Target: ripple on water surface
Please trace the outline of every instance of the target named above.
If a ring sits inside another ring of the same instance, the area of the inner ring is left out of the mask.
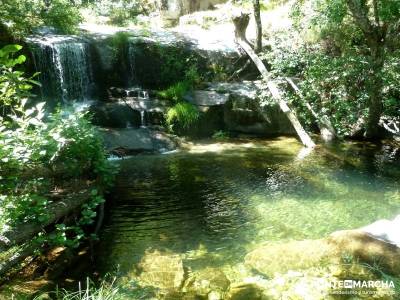
[[[110,198],[107,218],[98,249],[99,267],[104,272],[109,272],[119,265],[121,272],[130,272],[147,249],[165,249],[182,255],[190,267],[219,266],[240,262],[245,254],[256,246],[266,241],[281,241],[320,238],[336,230],[360,227],[381,218],[390,218],[400,213],[400,195],[396,180],[399,176],[399,160],[385,147],[362,144],[348,143],[317,150],[301,160],[298,156],[301,146],[293,139],[286,138],[267,141],[246,141],[242,143],[226,143],[202,145],[195,145],[187,150],[168,155],[140,156],[121,161],[121,172]]]

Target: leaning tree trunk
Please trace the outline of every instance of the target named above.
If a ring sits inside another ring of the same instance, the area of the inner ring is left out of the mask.
[[[326,142],[330,142],[336,138],[337,137],[335,129],[332,124],[328,116],[324,114],[322,115],[316,112],[308,102],[303,97],[300,89],[292,79],[287,77],[286,80],[295,92],[302,98],[304,103],[306,107],[314,117],[316,119],[318,127],[320,131],[321,138]]]
[[[272,95],[273,99],[277,102],[280,108],[286,115],[296,131],[299,137],[303,144],[307,147],[314,147],[315,144],[307,133],[302,126],[295,114],[291,110],[283,98],[281,93],[277,84],[269,80],[269,73],[265,66],[261,60],[250,45],[246,37],[246,30],[249,23],[249,14],[242,14],[233,18],[233,22],[235,26],[235,35],[236,41],[243,49],[248,55],[257,67],[263,78],[263,79],[267,81],[267,86]]]
[[[262,25],[260,11],[260,4],[259,0],[253,0],[253,5],[254,13],[256,28],[256,40],[255,47],[254,51],[257,53],[261,51],[262,49]]]
[[[0,233],[0,251],[7,250],[13,246],[28,242],[30,240],[38,233],[42,231],[46,227],[56,222],[61,218],[80,208],[91,196],[91,189],[89,185],[79,192],[69,194],[66,198],[60,201],[56,201],[47,208],[47,213],[49,217],[46,221],[40,224],[33,222],[22,223],[22,224],[10,228],[5,231]]]

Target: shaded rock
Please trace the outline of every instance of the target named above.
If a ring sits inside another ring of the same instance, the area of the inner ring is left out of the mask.
[[[161,152],[170,151],[176,149],[177,145],[172,136],[171,136],[164,132],[160,131],[151,130],[147,128],[133,129],[118,129],[102,128],[100,131],[103,137],[106,148],[109,152],[117,154],[120,152],[124,155],[118,155],[121,156],[143,152]]]
[[[155,110],[148,110],[150,111],[145,111],[145,121],[146,125],[157,125],[161,126],[165,124],[165,116],[163,112]]]
[[[231,288],[227,297],[227,299],[232,300],[261,300],[262,298],[263,292],[261,288],[258,285],[254,284],[245,284],[247,283],[243,284],[236,285],[232,287]]]
[[[277,104],[273,104],[266,106],[261,106],[262,88],[262,83],[258,81],[245,81],[237,83],[214,83],[209,86],[208,90],[224,95],[229,95],[229,100],[225,102],[224,109],[224,119],[225,129],[231,131],[249,134],[254,134],[266,136],[287,134],[291,135],[295,133],[293,128],[286,116],[279,108]]]
[[[147,251],[139,264],[139,268],[141,269],[141,273],[139,277],[140,282],[145,285],[148,285],[162,289],[172,290],[179,289],[182,285],[184,281],[185,274],[183,266],[182,260],[179,255],[170,254],[162,253],[158,251],[151,252]],[[174,299],[170,297],[169,299]]]
[[[191,93],[186,95],[185,98],[187,101],[197,106],[211,106],[222,105],[226,103],[229,99],[229,94],[227,93],[219,93],[215,91],[197,90]]]
[[[141,123],[141,117],[140,112],[131,108],[125,104],[121,103],[105,103],[103,104],[99,104],[91,107],[89,110],[93,117],[92,122],[96,125],[104,127],[117,128],[136,127],[140,127]]]
[[[346,230],[333,233],[327,239],[329,246],[334,247],[339,255],[343,254],[351,255],[353,258],[358,259],[362,262],[366,262],[372,266],[377,265],[384,270],[384,271],[396,276],[400,275],[400,248],[392,244],[377,239],[367,233],[360,230]]]
[[[113,97],[119,98],[123,97],[127,97],[128,95],[126,90],[122,88],[114,87],[110,87],[108,91],[110,96]]]

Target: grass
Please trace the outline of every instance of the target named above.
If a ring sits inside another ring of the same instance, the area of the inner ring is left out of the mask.
[[[95,286],[87,277],[86,286],[82,288],[81,283],[79,283],[78,291],[74,291],[74,292],[63,289],[61,290],[57,290],[51,293],[52,298],[59,300],[120,300],[124,299],[120,291],[120,287],[115,284],[115,278],[110,282],[103,281],[99,286]],[[35,298],[35,300],[46,299],[43,294]]]
[[[187,129],[188,128],[199,119],[200,115],[199,112],[195,106],[187,102],[179,102],[174,106],[170,108],[167,112],[166,121],[172,131],[174,124],[177,124],[183,128]]]

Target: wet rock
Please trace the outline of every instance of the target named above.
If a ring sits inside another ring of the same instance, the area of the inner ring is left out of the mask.
[[[99,130],[103,137],[106,148],[109,152],[113,153],[119,156],[123,156],[140,153],[141,152],[161,152],[170,151],[176,149],[177,144],[172,136],[162,131],[151,130],[147,128],[133,129],[116,129],[104,128]]]
[[[128,95],[126,90],[122,88],[114,87],[110,87],[108,91],[109,92],[109,96],[119,98],[123,97],[127,97]]]
[[[227,297],[227,299],[232,300],[260,300],[262,299],[263,291],[258,285],[250,283],[250,284],[245,283],[243,284],[236,285],[232,287],[231,288]]]
[[[163,112],[156,110],[145,111],[145,119],[146,125],[157,125],[161,126],[165,124],[165,116]]]
[[[185,278],[185,274],[183,266],[182,260],[179,255],[172,254],[162,253],[158,251],[150,252],[146,252],[139,265],[140,270],[141,268],[141,273],[139,277],[141,284],[161,288],[159,289],[174,290],[179,289],[182,285]]]
[[[92,120],[93,124],[104,127],[117,128],[140,127],[141,123],[141,117],[140,112],[131,108],[125,104],[121,103],[103,103],[91,107],[89,110],[93,117]]]

